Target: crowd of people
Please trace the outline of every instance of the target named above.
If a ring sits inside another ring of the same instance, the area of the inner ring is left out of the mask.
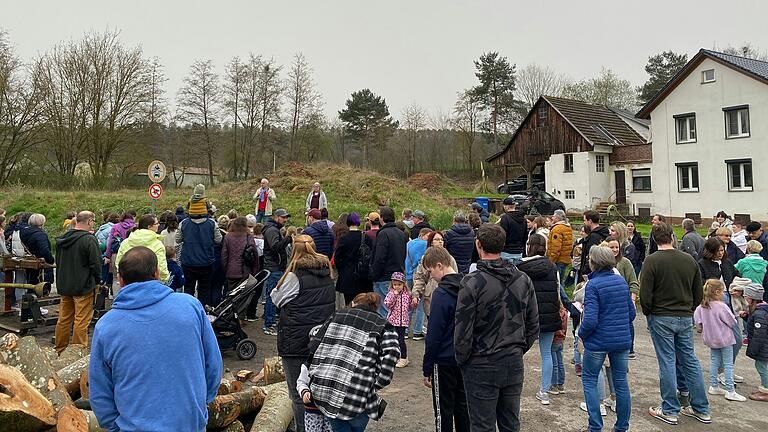
[[[133,384],[134,373],[146,380],[188,380],[190,394],[181,398],[159,392],[154,400],[172,399],[197,413],[182,422],[192,430],[204,430],[205,406],[215,396],[222,363],[204,307],[215,307],[227,293],[264,268],[271,273],[241,319],[244,324],[261,320],[263,333],[276,336],[277,351],[281,355],[298,431],[363,431],[370,419],[381,419],[387,403],[376,393],[390,383],[397,369],[410,366],[407,340],[424,341],[423,384],[432,390],[436,431],[518,431],[520,424],[519,411],[524,372],[523,356],[538,341],[541,370],[535,399],[546,406],[565,390],[564,340],[572,333],[574,373],[581,379],[589,430],[601,430],[607,407],[616,413],[615,431],[628,431],[632,401],[627,377],[634,352],[636,305],[645,315],[659,366],[661,404],[648,409],[648,414],[668,424],[677,424],[679,414],[710,424],[709,396],[723,395],[729,401],[746,401],[734,388],[745,379],[734,372],[734,362],[743,345],[754,363],[762,384],[748,398],[768,402],[768,310],[764,287],[768,282],[768,238],[757,221],[743,225],[720,212],[706,239],[697,233],[692,219],[681,221],[685,233],[679,241],[663,216],[655,214],[647,244],[632,222],[603,225],[597,211],[584,211],[577,235],[563,210],[548,217],[523,215],[512,198],[504,199],[501,218],[491,224],[486,209],[474,203],[467,212],[457,211],[445,232],[432,227],[423,211],[403,209],[399,217],[386,205],[364,215],[352,212],[329,221],[328,199],[317,182],[307,196],[301,227],[288,225],[291,215],[283,208],[273,209],[277,196],[265,178],[253,196],[255,213],[218,215],[202,184],[197,186],[186,205],[159,215],[105,212],[98,227],[95,213],[85,210],[67,216],[66,233],[57,239],[54,259],[41,214],[17,213],[4,230],[3,252],[35,256],[56,266],[55,283],[61,302],[55,340],[58,353],[71,343],[87,344],[95,286],[115,285],[112,311],[99,320],[94,333],[90,376],[92,405],[103,427],[125,430],[160,430],[164,419],[147,419],[138,413],[142,385]],[[167,353],[189,367],[144,371],[137,353],[121,359],[121,352],[133,349],[167,364]],[[694,331],[701,332],[704,344],[711,349],[708,389],[693,347]],[[18,281],[53,280],[53,272],[14,274]],[[263,302],[263,316],[257,316],[259,302]]]

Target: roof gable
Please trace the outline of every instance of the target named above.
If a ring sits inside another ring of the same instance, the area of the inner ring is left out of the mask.
[[[768,84],[768,62],[749,58],[732,55],[710,50],[702,49],[671,78],[653,98],[645,104],[637,114],[637,118],[650,119],[650,112],[662,101],[700,64],[707,58],[744,74],[763,83]]]

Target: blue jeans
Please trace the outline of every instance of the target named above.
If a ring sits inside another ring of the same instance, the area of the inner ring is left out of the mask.
[[[383,317],[387,318],[388,314],[388,310],[384,305],[384,298],[386,297],[391,281],[387,280],[388,281],[374,282],[373,285],[373,291],[381,296],[381,305],[377,312]]]
[[[257,211],[256,218],[257,223],[265,223],[267,218],[265,211]]]
[[[410,320],[413,324],[412,330],[412,334],[424,334],[424,322],[425,316],[423,306],[423,299],[419,299],[418,307],[410,312]],[[413,317],[415,313],[415,318]]]
[[[755,367],[760,377],[761,383],[762,388],[768,388],[768,362],[756,360],[755,363]]]
[[[363,432],[365,429],[369,421],[368,414],[363,413],[350,420],[329,419],[331,426],[332,432]]]
[[[723,367],[725,378],[725,387],[726,391],[731,392],[735,390],[733,378],[733,347],[731,346],[721,348],[710,348],[710,372],[709,385],[718,388],[718,368]]]
[[[564,385],[565,377],[565,368],[563,362],[563,342],[553,342],[551,350],[553,365],[552,375],[551,382],[552,384],[560,386]]]
[[[580,351],[579,350],[579,345],[580,339],[578,335],[578,330],[577,328],[575,332],[574,330],[573,352],[573,356],[574,364],[577,365],[582,365],[582,356]]]
[[[544,392],[548,392],[551,386],[551,381],[553,370],[552,347],[554,332],[546,332],[540,333],[539,340],[539,344],[541,360],[541,368],[540,389]]]
[[[265,296],[264,319],[264,328],[270,327],[276,325],[276,308],[272,300],[270,295],[272,291],[276,286],[284,272],[277,270],[271,272],[265,283]]]
[[[589,415],[589,431],[602,431],[603,422],[599,407],[601,400],[598,391],[597,379],[606,357],[610,358],[611,370],[611,377],[615,387],[617,419],[613,430],[621,432],[628,431],[631,408],[631,399],[627,377],[628,367],[628,351],[600,352],[585,350],[584,356],[582,381],[584,393]]]
[[[659,367],[660,392],[663,400],[661,407],[664,414],[677,416],[681,407],[677,396],[678,376],[676,360],[679,364],[679,370],[684,377],[685,385],[690,394],[691,407],[697,412],[703,414],[709,414],[710,410],[702,374],[701,364],[695,356],[693,342],[693,317],[683,317],[648,315],[647,320],[649,330],[656,354]]]
[[[522,261],[522,253],[518,254],[512,254],[504,252],[500,252],[502,253],[500,254],[502,259],[508,261],[514,265],[516,265]]]

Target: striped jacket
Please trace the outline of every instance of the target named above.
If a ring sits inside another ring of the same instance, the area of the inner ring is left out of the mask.
[[[319,409],[327,417],[340,420],[350,420],[363,412],[375,420],[381,418],[387,403],[376,392],[390,384],[394,374],[395,364],[400,355],[397,334],[394,329],[385,319],[375,312],[360,308],[352,308],[338,311],[320,328],[310,342],[309,375],[312,398]]]

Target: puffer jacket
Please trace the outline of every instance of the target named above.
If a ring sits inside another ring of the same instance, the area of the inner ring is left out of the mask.
[[[723,259],[720,264],[714,261],[704,258],[700,258],[698,263],[703,283],[708,279],[720,279],[721,276],[726,287],[729,287],[735,277],[740,275],[740,273],[729,259]]]
[[[370,279],[374,282],[389,281],[393,272],[405,272],[406,245],[408,240],[404,232],[399,229],[394,223],[387,223],[378,231],[371,258],[370,271]]]
[[[384,304],[389,312],[386,320],[395,327],[409,327],[410,323],[410,316],[412,295],[406,286],[397,294],[391,287],[384,299]]]
[[[299,281],[299,291],[297,296],[279,309],[277,346],[279,355],[283,357],[304,357],[309,355],[310,331],[313,327],[321,325],[333,315],[335,310],[335,291],[329,268],[303,268],[295,269],[294,272]]]
[[[457,263],[459,272],[464,274],[468,273],[472,260],[472,253],[475,248],[475,232],[468,224],[458,223],[453,225],[450,229],[446,231],[444,236],[445,246],[451,256],[453,256]]]
[[[311,236],[315,244],[316,251],[324,255],[330,259],[332,255],[334,247],[334,237],[333,233],[325,220],[320,220],[315,222],[304,230],[303,234]]]
[[[587,350],[610,352],[630,349],[632,341],[631,336],[631,327],[636,315],[635,308],[628,293],[629,289],[627,284],[623,278],[611,270],[602,270],[591,273],[590,278],[585,287],[584,296],[584,310],[580,327],[579,334]]]
[[[154,252],[158,261],[158,267],[160,271],[160,280],[165,283],[169,277],[165,249],[162,239],[156,232],[148,229],[138,229],[130,234],[127,238],[122,241],[115,258],[115,267],[119,269],[119,264],[126,252],[131,249],[138,246],[143,246],[148,248]]]
[[[30,254],[34,255],[35,257],[44,259],[46,263],[53,264],[54,262],[54,258],[51,251],[51,246],[46,232],[40,227],[30,225],[20,231],[20,239]]]
[[[768,304],[763,303],[758,305],[753,313],[748,317],[748,339],[747,356],[755,360],[766,362],[768,359]]]
[[[557,268],[553,263],[543,256],[536,256],[525,259],[517,265],[518,269],[528,275],[532,282],[534,287],[538,309],[539,321],[539,333],[546,333],[555,332],[561,329],[562,325],[560,317],[559,284]]]
[[[549,233],[547,245],[547,256],[553,263],[560,264],[571,264],[572,260],[571,254],[573,247],[573,231],[570,225],[563,221],[559,221],[553,225]]]
[[[221,264],[227,278],[234,279],[247,277],[249,275],[253,275],[257,273],[259,264],[257,259],[252,267],[245,267],[242,261],[242,255],[246,245],[250,242],[254,242],[255,247],[254,237],[249,234],[229,233],[224,237],[221,254]]]

